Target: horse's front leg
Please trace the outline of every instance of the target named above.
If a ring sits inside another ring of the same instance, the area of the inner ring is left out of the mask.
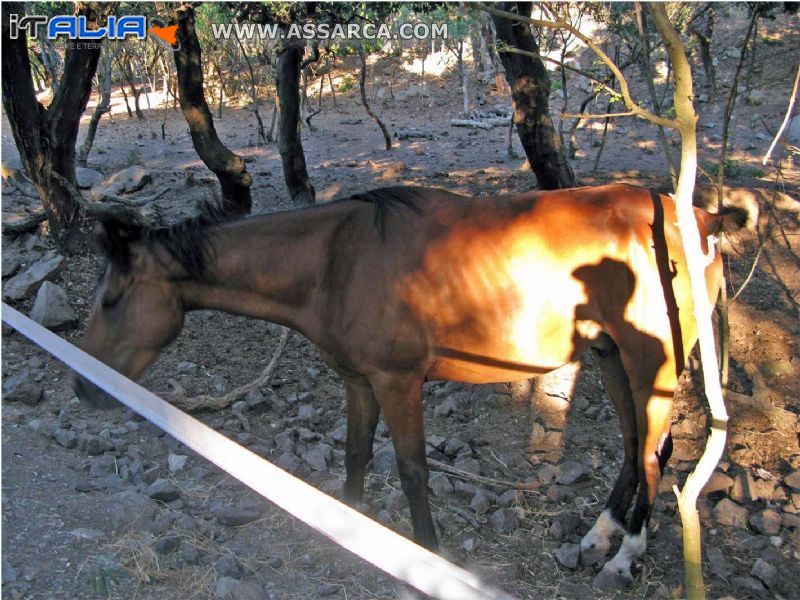
[[[414,532],[414,538],[417,543],[434,551],[438,549],[438,542],[428,502],[428,476],[421,392],[424,375],[418,374],[399,374],[380,373],[370,378],[376,398],[384,415],[394,445],[402,488],[408,500]]]
[[[619,420],[623,437],[625,455],[623,464],[612,492],[603,511],[591,529],[581,540],[581,564],[591,565],[601,560],[607,554],[611,544],[611,537],[625,531],[624,523],[631,501],[639,483],[637,465],[638,443],[638,433],[635,408],[628,378],[622,364],[618,347],[610,338],[606,338],[604,346],[593,348],[594,354],[599,364],[604,388],[612,400]]]
[[[345,385],[347,401],[347,433],[345,455],[346,479],[344,487],[344,500],[352,506],[358,506],[363,498],[365,475],[367,466],[372,457],[375,432],[379,417],[379,407],[376,401],[370,384],[365,378],[348,376],[345,380]]]

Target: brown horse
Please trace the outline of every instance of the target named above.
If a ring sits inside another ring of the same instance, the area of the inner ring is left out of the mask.
[[[625,462],[604,512],[582,542],[583,563],[595,563],[610,549],[610,535],[620,531],[637,487],[638,495],[620,552],[603,569],[610,576],[629,578],[632,561],[644,551],[646,524],[672,444],[669,435],[674,387],[696,338],[689,284],[672,199],[630,185],[609,186],[480,198],[464,197],[441,190],[409,187],[384,188],[321,206],[221,223],[188,222],[169,229],[150,230],[113,219],[104,223],[107,263],[82,347],[128,377],[137,377],[180,332],[186,310],[215,309],[281,323],[300,331],[319,347],[323,358],[345,381],[348,410],[345,498],[352,503],[360,502],[379,412],[383,413],[394,443],[402,487],[409,501],[416,542],[436,549],[437,540],[427,498],[427,471],[421,388],[425,380],[448,379],[477,384],[518,380],[555,369],[592,347],[599,359],[605,386],[616,407],[624,436]],[[702,240],[726,226],[742,226],[742,213],[733,210],[717,216],[695,208]],[[721,265],[718,255],[706,270],[708,295],[713,301],[718,293]],[[101,391],[79,377],[75,382],[78,394],[99,404],[108,402]]]

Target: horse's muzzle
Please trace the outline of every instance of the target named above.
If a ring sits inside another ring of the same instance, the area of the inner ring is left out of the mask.
[[[72,372],[72,387],[79,399],[85,402],[91,407],[105,410],[122,407],[123,405],[113,397],[82,376]]]

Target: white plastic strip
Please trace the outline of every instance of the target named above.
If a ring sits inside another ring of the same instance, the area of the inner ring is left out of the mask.
[[[486,599],[513,600],[509,594],[481,582],[478,577],[452,564],[291,475],[185,413],[38,324],[3,303],[2,320],[80,374],[136,412],[264,497],[348,550],[394,577],[435,598],[458,600]]]

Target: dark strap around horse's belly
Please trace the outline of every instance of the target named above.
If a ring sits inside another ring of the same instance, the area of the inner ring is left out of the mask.
[[[446,379],[471,383],[491,383],[511,381],[529,378],[550,372],[562,365],[540,366],[516,362],[457,349],[442,347],[434,347],[435,360],[428,379]]]

